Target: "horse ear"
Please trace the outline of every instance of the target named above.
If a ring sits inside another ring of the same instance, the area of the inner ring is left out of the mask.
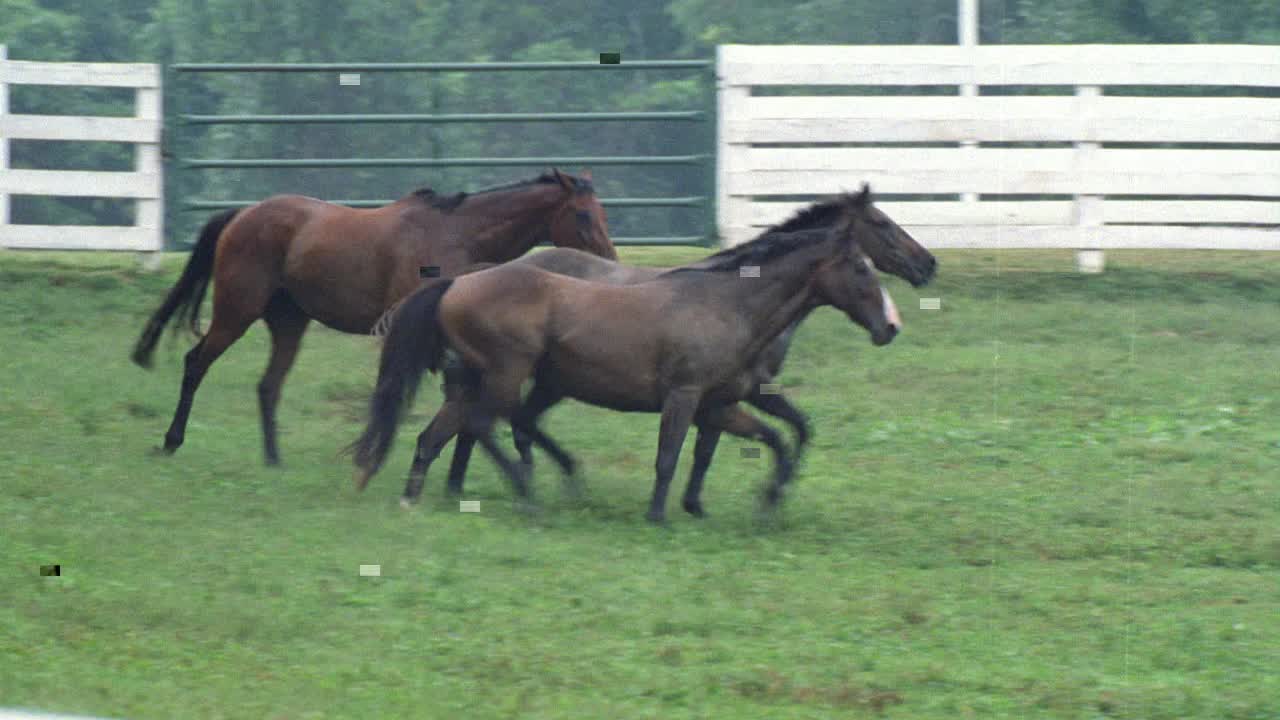
[[[865,207],[871,203],[871,193],[869,183],[864,182],[860,192],[855,199],[856,205],[860,207]]]
[[[561,186],[568,190],[574,190],[574,184],[571,178],[560,171],[556,168],[552,168],[552,172],[554,177]]]

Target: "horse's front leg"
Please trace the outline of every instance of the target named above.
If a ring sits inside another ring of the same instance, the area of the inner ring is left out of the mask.
[[[684,441],[702,395],[701,389],[697,387],[680,387],[669,392],[663,401],[657,457],[655,465],[656,473],[655,485],[646,517],[650,522],[658,524],[665,523],[665,504],[670,485]]]

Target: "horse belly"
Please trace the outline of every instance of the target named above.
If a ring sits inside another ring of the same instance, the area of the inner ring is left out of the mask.
[[[362,334],[368,332],[386,308],[387,284],[393,280],[382,273],[378,256],[366,248],[334,244],[299,243],[300,247],[291,252],[285,267],[284,286],[293,299],[309,316],[331,328],[344,332]]]
[[[340,283],[300,283],[286,287],[291,296],[308,316],[331,328],[345,333],[360,334],[368,333],[384,311],[380,300],[359,292],[359,288]]]
[[[539,377],[552,382],[569,396],[583,402],[620,411],[641,412],[658,412],[661,408],[661,395],[657,382],[655,364],[644,361],[644,353],[629,353],[620,348],[574,348],[556,344],[551,347],[539,370]]]
[[[739,374],[727,381],[718,385],[710,390],[704,395],[703,402],[713,404],[732,404],[746,399],[751,393],[758,380],[754,369]]]

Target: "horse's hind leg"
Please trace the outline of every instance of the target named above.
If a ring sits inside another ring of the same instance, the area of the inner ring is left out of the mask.
[[[276,421],[275,417],[283,383],[296,357],[309,318],[284,290],[276,292],[266,307],[263,317],[271,333],[272,345],[268,366],[258,385],[258,391],[266,465],[279,465]]]
[[[738,404],[719,409],[708,415],[706,422],[736,436],[761,441],[774,452],[775,470],[773,481],[765,492],[764,503],[767,510],[776,506],[781,498],[784,487],[792,477],[793,465],[788,455],[787,449],[779,433],[747,412]]]
[[[795,434],[796,444],[792,459],[794,464],[798,464],[801,456],[807,446],[810,434],[809,424],[806,416],[781,394],[762,394],[757,387],[747,399],[748,403],[761,410],[788,423]]]
[[[481,445],[510,479],[519,501],[528,507],[532,507],[532,497],[528,481],[527,469],[521,464],[512,462],[497,445],[493,437],[492,430],[495,419],[501,415],[510,418],[517,413],[520,403],[520,385],[531,373],[529,368],[508,367],[501,369],[488,369],[483,377],[478,402],[468,403],[465,428]]]
[[[219,314],[215,295],[215,310],[208,333],[186,355],[184,361],[184,371],[179,402],[170,426],[165,436],[164,451],[171,454],[183,444],[187,422],[195,393],[212,363],[235,342],[241,337],[257,316],[225,311]]]
[[[473,405],[470,409],[467,420],[468,432],[475,438],[498,465],[511,482],[519,501],[527,505],[532,505],[532,496],[525,468],[522,464],[511,461],[498,446],[492,435],[492,428],[496,418],[491,410],[481,405]]]
[[[449,351],[446,355],[444,374],[446,379],[442,388],[447,401],[461,401],[465,398],[473,400],[479,392],[480,372],[466,367],[456,355]],[[464,430],[459,430],[456,436],[453,458],[450,465],[446,487],[446,492],[451,495],[460,495],[463,490],[466,472],[476,439]],[[424,437],[419,437],[419,448]]]
[[[706,513],[701,503],[700,497],[706,474],[713,458],[722,432],[719,428],[703,425],[699,425],[694,451],[694,459],[689,481],[686,487],[681,505],[689,514],[699,518],[705,517]]]
[[[548,384],[535,382],[533,389],[520,408],[512,417],[511,422],[515,443],[527,470],[532,469],[532,458],[531,445],[535,442],[553,457],[562,470],[566,488],[575,496],[582,495],[582,487],[576,473],[576,461],[536,425],[537,419],[548,410],[563,399],[563,394],[553,389]]]
[[[450,399],[443,404],[427,427],[419,436],[414,459],[400,504],[406,507],[415,502],[421,493],[427,472],[431,464],[439,454],[444,445],[460,431],[466,412],[466,401],[462,399]]]
[[[460,495],[463,490],[466,471],[476,440],[474,436],[466,432],[460,432],[456,437],[454,453],[450,466],[446,487],[447,494]]]

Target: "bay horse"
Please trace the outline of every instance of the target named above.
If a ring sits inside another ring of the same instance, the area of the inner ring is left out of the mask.
[[[897,275],[918,287],[928,284],[936,272],[936,259],[903,229],[873,206],[870,211],[873,216],[888,223],[888,232],[858,234],[859,246],[878,269]],[[748,404],[788,423],[795,437],[793,464],[798,464],[810,437],[807,417],[779,391],[767,392],[761,386],[770,384],[779,375],[799,320],[785,329],[763,352],[756,363],[750,394],[744,399]],[[511,261],[586,280],[615,284],[632,284],[651,280],[673,268],[628,266],[570,248],[555,248],[533,253]],[[681,506],[697,518],[706,516],[699,496],[722,432],[715,428],[699,427],[694,447],[694,460]],[[402,504],[407,507],[417,499],[430,466],[450,439],[429,428],[420,433]],[[830,200],[809,205],[788,219],[764,232],[789,232],[831,225],[839,210],[839,202]],[[462,493],[467,465],[476,439],[465,432],[459,432],[447,482],[448,493],[455,495]],[[532,466],[531,439],[517,430],[515,434],[515,446],[525,466]],[[446,353],[444,377],[466,378],[466,371],[453,352]],[[462,402],[462,384],[445,381],[446,403]],[[383,334],[395,308],[384,316],[374,334]],[[437,417],[448,418],[453,410],[441,407]],[[482,262],[467,271],[472,272],[493,266]]]
[[[868,192],[859,194],[841,196],[842,216],[833,227],[790,233],[772,233],[639,284],[614,285],[584,281],[526,265],[510,263],[426,285],[407,298],[391,321],[381,353],[378,381],[371,401],[369,425],[353,446],[359,490],[384,461],[406,403],[411,400],[425,370],[438,371],[447,345],[479,376],[473,396],[463,403],[460,421],[508,476],[521,503],[531,501],[526,468],[509,460],[492,438],[493,419],[501,415],[541,446],[572,476],[575,461],[535,425],[537,410],[566,397],[617,410],[661,413],[657,476],[646,519],[664,523],[667,491],[689,425],[708,426],[765,442],[774,451],[775,476],[764,496],[767,510],[776,506],[792,471],[779,435],[736,406],[748,394],[757,357],[784,329],[819,306],[832,305],[868,330],[875,345],[889,344],[899,330],[900,319],[854,238],[871,226]],[[527,406],[521,407],[520,385],[531,377],[536,381]],[[743,272],[747,266],[758,270],[759,279]]]
[[[451,277],[476,262],[504,262],[522,255],[541,242],[580,249],[611,259],[618,257],[607,230],[606,216],[586,171],[579,178],[554,169],[533,179],[470,193],[442,196],[425,187],[379,209],[356,209],[298,195],[276,195],[250,207],[218,213],[206,223],[178,281],[147,324],[132,353],[133,362],[150,369],[153,350],[166,324],[176,314],[200,340],[186,355],[179,401],[162,449],[171,454],[182,445],[194,395],[210,365],[259,318],[265,320],[272,339],[271,357],[257,388],[266,465],[279,464],[275,416],[284,379],[293,364],[308,322],[313,319],[341,332],[366,334],[387,309],[420,285],[424,276]],[[207,335],[199,332],[198,313],[209,281],[214,281],[213,314]]]

